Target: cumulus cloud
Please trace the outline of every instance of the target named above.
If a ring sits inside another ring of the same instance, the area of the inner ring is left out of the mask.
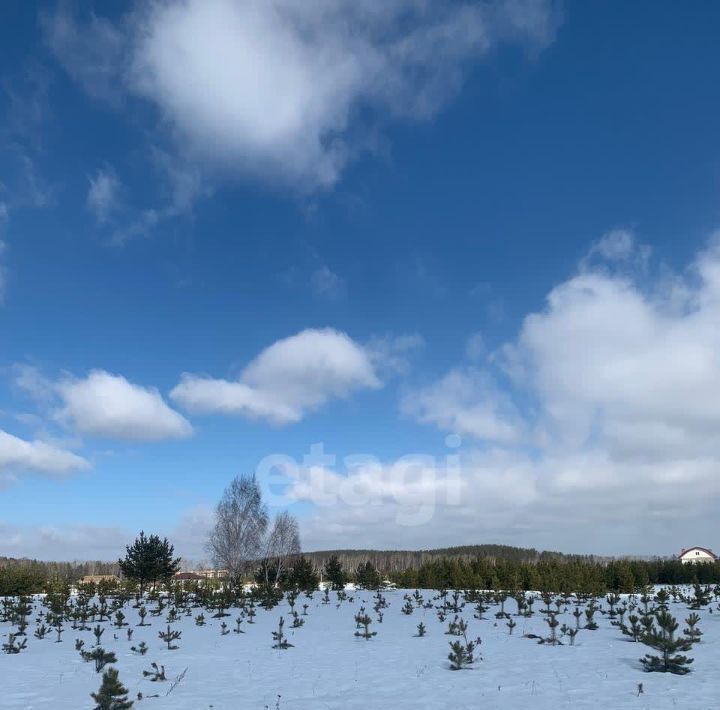
[[[132,538],[130,534],[118,528],[87,525],[61,525],[23,526],[0,522],[0,556],[61,561],[88,560],[108,561],[117,559],[119,553]]]
[[[404,396],[401,406],[403,412],[423,423],[437,425],[440,429],[502,443],[512,443],[518,441],[523,431],[523,423],[510,397],[502,391],[487,373],[473,368],[452,370],[436,382],[423,389],[410,392]]]
[[[346,547],[359,537],[367,547],[419,549],[489,541],[582,553],[611,554],[673,554],[683,539],[713,539],[719,489],[716,460],[701,458],[673,459],[657,464],[614,461],[599,450],[570,454],[556,451],[540,457],[520,451],[520,447],[463,450],[449,467],[442,456],[408,469],[404,460],[366,467],[351,467],[321,474],[301,473],[288,487],[288,499],[311,503],[309,514],[301,519],[301,532],[308,549]],[[687,490],[702,490],[702,495],[686,496]]]
[[[89,185],[87,199],[87,207],[94,215],[98,222],[105,223],[116,209],[120,190],[120,183],[114,171],[109,168],[100,168],[95,174],[89,178]]]
[[[54,388],[63,403],[57,414],[58,418],[72,426],[78,433],[130,441],[153,441],[186,437],[192,434],[192,427],[184,417],[166,404],[157,389],[133,384],[123,377],[100,370],[93,370],[84,378],[66,378],[56,383]]]
[[[714,237],[682,274],[648,270],[648,251],[628,233],[615,233],[597,242],[572,276],[551,290],[542,308],[525,316],[516,338],[495,352],[473,353],[472,364],[460,363],[434,382],[407,392],[400,403],[406,415],[462,437],[463,445],[448,452],[459,455],[461,503],[448,504],[441,495],[447,468],[439,462],[427,468],[437,478],[425,489],[435,509],[430,523],[405,530],[397,522],[402,502],[380,494],[389,487],[381,481],[374,487],[378,497],[365,509],[351,505],[321,511],[309,520],[304,535],[309,541],[320,535],[324,523],[340,538],[350,539],[366,523],[376,537],[425,544],[466,541],[490,537],[508,542],[595,551],[628,552],[627,539],[638,540],[636,552],[674,551],[679,535],[708,536],[720,495],[720,442],[715,435],[720,423],[720,240]],[[367,475],[348,469],[343,486],[366,483]],[[297,491],[310,497],[306,480]],[[392,470],[394,462],[383,462],[382,471]]]
[[[19,476],[26,473],[35,473],[55,477],[62,477],[90,467],[89,462],[77,454],[47,442],[39,440],[27,441],[0,429],[0,482],[8,483],[13,481]]]
[[[21,557],[60,561],[114,561],[122,551],[136,536],[137,530],[115,525],[60,524],[26,525],[11,524],[0,520],[0,556]],[[214,507],[198,504],[181,514],[176,525],[161,526],[156,533],[170,538],[178,555],[187,560],[199,560],[205,555],[205,540],[214,520]]]
[[[133,94],[155,105],[164,125],[171,127],[177,147],[217,172],[271,180],[305,190],[329,187],[335,183],[350,158],[369,141],[372,126],[387,118],[421,120],[431,118],[460,88],[468,65],[503,43],[541,49],[552,40],[558,18],[553,5],[545,0],[497,0],[488,3],[424,2],[416,0],[389,0],[379,3],[327,0],[173,0],[145,3],[116,25],[94,15],[82,25],[65,10],[43,18],[48,42],[65,67],[94,96]]]
[[[590,253],[604,261],[593,265],[584,258],[576,274],[550,291],[544,308],[525,317],[517,338],[472,367],[459,366],[428,387],[410,392],[403,402],[404,410],[423,422],[483,440],[511,443],[521,431],[527,444],[529,432],[569,449],[595,446],[617,456],[665,457],[671,448],[679,453],[720,452],[712,434],[720,422],[720,333],[715,325],[720,314],[720,243],[714,238],[684,274],[670,277],[664,272],[650,280],[636,257],[648,252],[627,232],[613,232],[594,245]],[[523,401],[522,412],[514,403]]]
[[[616,275],[602,271],[584,271],[551,291],[544,311],[527,316],[514,349],[527,382],[542,403],[544,426],[571,446],[598,444],[620,457],[664,458],[671,448],[679,455],[696,455],[707,452],[720,453],[712,433],[720,423],[720,333],[716,326],[720,312],[720,247],[715,240],[697,258],[686,276],[660,280],[648,289],[626,275]]]
[[[344,333],[329,328],[320,330],[309,329],[276,342],[264,350],[246,366],[237,380],[218,379],[185,373],[180,382],[170,393],[170,397],[185,409],[199,413],[215,413],[240,415],[253,419],[265,419],[275,424],[281,425],[299,421],[310,411],[316,410],[331,399],[345,398],[358,389],[378,389],[381,385],[368,352]]]

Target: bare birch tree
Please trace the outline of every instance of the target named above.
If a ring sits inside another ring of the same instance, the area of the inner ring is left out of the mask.
[[[299,530],[297,520],[284,510],[276,515],[271,531],[267,538],[266,551],[264,562],[265,584],[269,585],[271,572],[273,573],[274,581],[279,582],[283,573],[287,567],[288,561],[301,552]]]
[[[239,584],[250,565],[263,557],[266,547],[266,538],[268,523],[268,512],[263,502],[260,487],[254,475],[236,477],[225,490],[222,499],[217,505],[215,525],[209,537],[207,546],[216,566],[226,569],[233,585]]]

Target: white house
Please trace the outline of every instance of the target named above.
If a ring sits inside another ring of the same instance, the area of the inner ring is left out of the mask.
[[[679,558],[682,563],[709,562],[715,562],[719,558],[709,549],[695,546],[681,551]]]

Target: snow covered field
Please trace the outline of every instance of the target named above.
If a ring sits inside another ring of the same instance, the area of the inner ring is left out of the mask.
[[[404,590],[383,592],[389,604],[381,624],[377,622],[372,591],[349,592],[355,599],[337,605],[335,593],[330,594],[333,603],[323,605],[320,591],[310,600],[300,594],[296,608],[309,605],[303,628],[291,629],[287,601],[269,611],[258,608],[254,624],[242,623],[243,634],[220,635],[220,621],[205,610],[206,626],[196,626],[193,617],[182,617],[172,626],[182,631],[177,650],[169,650],[158,637],[167,616],[145,618],[152,626],[138,627],[137,611],[128,605],[123,610],[134,632],[132,641],[106,621],[101,645],[117,655],[116,667],[133,700],[140,691],[145,697],[133,706],[138,709],[213,710],[330,710],[483,708],[547,710],[561,708],[647,709],[688,708],[695,710],[720,709],[720,611],[700,610],[702,639],[688,655],[696,660],[687,676],[643,672],[638,659],[651,649],[626,639],[605,614],[597,613],[598,631],[579,631],[574,646],[539,645],[522,634],[548,635],[540,600],[536,601],[532,618],[514,617],[517,625],[510,636],[504,619],[495,620],[496,605],[489,609],[484,620],[473,619],[474,606],[468,603],[461,615],[469,622],[468,637],[481,636],[480,659],[471,669],[452,672],[447,659],[451,637],[445,634],[453,613],[441,624],[434,609],[416,608],[410,616],[402,613]],[[54,631],[41,641],[33,637],[37,609],[29,618],[27,649],[16,655],[0,654],[0,707],[39,710],[78,710],[95,707],[89,694],[99,688],[101,675],[75,651],[75,638],[84,638],[86,650],[95,642],[91,631],[75,631],[66,623],[62,643],[55,643]],[[354,615],[362,604],[367,608],[378,635],[369,640],[355,637]],[[271,634],[284,614],[291,649],[273,650]],[[153,661],[165,666],[168,682],[154,683],[141,676]],[[684,602],[669,605],[682,627],[689,612]],[[144,657],[131,652],[130,647],[144,640],[150,649]],[[573,628],[572,605],[557,619]],[[232,629],[239,610],[230,608],[226,623]],[[4,622],[0,627],[3,644],[12,626]],[[415,637],[421,620],[427,628],[426,637]],[[505,610],[515,613],[515,601],[508,599]],[[173,680],[186,671],[181,681],[167,694]],[[434,595],[427,590],[423,594],[427,602]],[[638,684],[643,683],[644,693],[638,696]]]

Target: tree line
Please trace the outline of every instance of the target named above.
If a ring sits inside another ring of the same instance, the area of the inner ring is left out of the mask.
[[[227,487],[215,510],[215,523],[206,542],[215,567],[226,572],[229,585],[236,588],[250,581],[266,589],[316,588],[320,579],[329,580],[336,589],[346,582],[355,582],[367,587],[377,587],[384,579],[406,588],[449,589],[529,590],[602,594],[608,591],[633,592],[652,584],[720,584],[720,563],[682,564],[679,560],[659,558],[651,560],[597,558],[500,545],[476,545],[416,551],[345,550],[302,553],[297,520],[286,511],[279,512],[271,519],[255,476],[238,476]],[[181,566],[168,540],[142,532],[117,563],[90,562],[84,563],[45,562],[0,558],[0,596],[15,596],[45,591],[49,585],[68,585],[89,574],[119,574],[142,591],[159,583],[167,585]]]

